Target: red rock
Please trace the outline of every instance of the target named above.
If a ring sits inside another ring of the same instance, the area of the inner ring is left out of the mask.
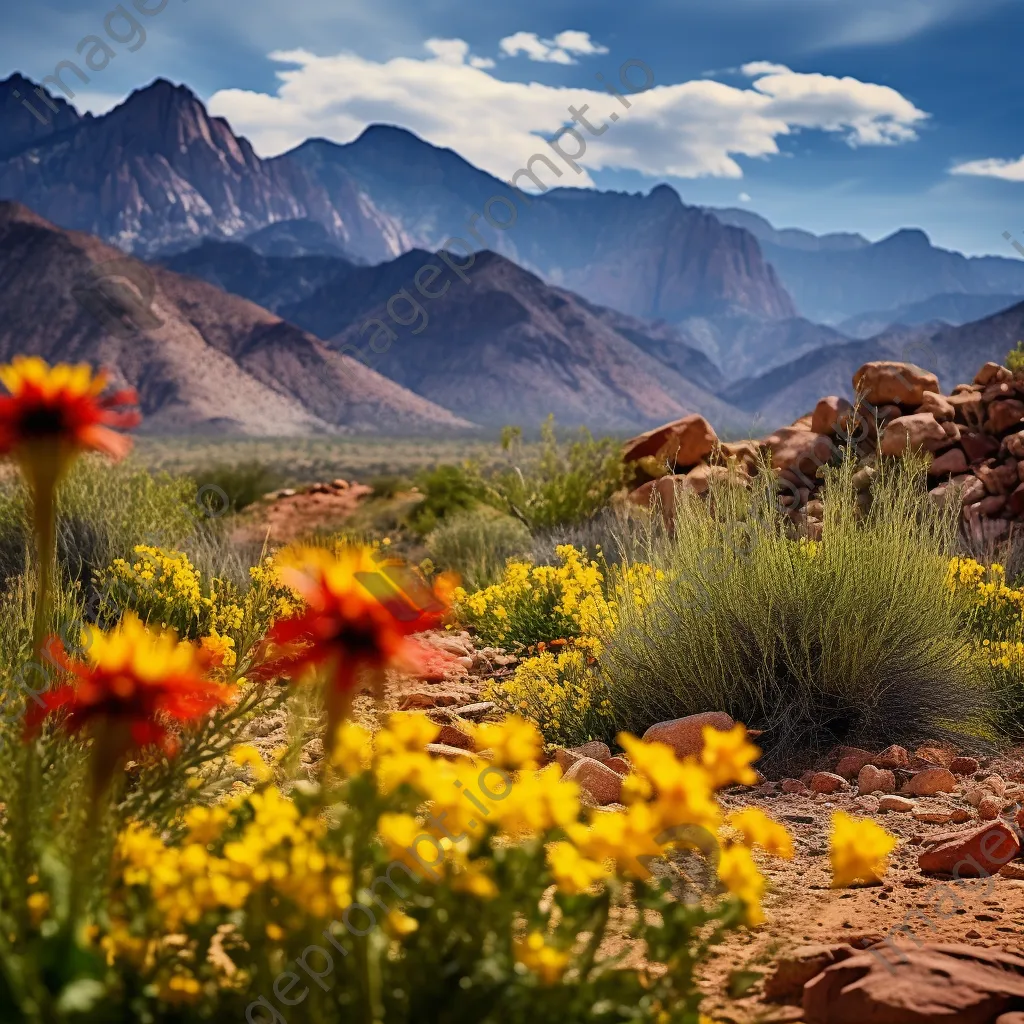
[[[930,768],[917,773],[902,787],[901,794],[909,796],[929,796],[943,792],[953,792],[956,787],[956,779],[948,769],[940,768]]]
[[[963,808],[957,808],[952,811],[951,822],[955,824],[961,824],[971,820],[972,814],[967,810]]]
[[[910,450],[934,451],[946,444],[947,438],[943,428],[930,413],[918,413],[899,417],[890,422],[885,428],[881,441],[880,450],[883,455],[896,456]]]
[[[799,947],[781,958],[772,974],[764,982],[764,999],[769,1002],[783,1002],[802,996],[804,985],[826,968],[855,954],[852,945],[844,943],[831,945],[810,945]]]
[[[895,792],[896,786],[895,777],[893,771],[881,768],[874,765],[865,765],[858,774],[858,793],[863,794],[879,793],[890,794]]]
[[[611,757],[611,751],[607,744],[602,741],[589,741],[578,746],[570,748],[571,752],[582,757],[588,757],[599,761],[603,761]]]
[[[804,782],[798,779],[788,778],[781,781],[781,788],[783,793],[797,795],[803,795],[808,793],[808,789]]]
[[[726,467],[718,465],[699,464],[685,474],[685,480],[698,495],[705,495],[714,483],[725,483],[737,477]],[[738,478],[744,481],[748,478],[744,475]]]
[[[861,753],[844,755],[835,767],[835,773],[848,780],[854,779],[865,765],[872,764],[875,756],[867,751]]]
[[[457,704],[460,698],[452,694],[434,694],[427,692],[411,692],[401,696],[399,702],[400,711],[425,710],[441,707],[447,707]]]
[[[981,393],[969,391],[951,395],[948,400],[954,408],[956,419],[974,429],[980,429],[984,414],[984,409]]]
[[[951,875],[957,878],[972,877],[986,877],[997,872],[1000,867],[1014,859],[1020,854],[1021,844],[1016,832],[999,819],[971,829],[928,837],[929,848],[920,854],[918,861],[920,869],[926,873]]]
[[[630,773],[631,767],[628,761],[624,758],[620,756],[615,756],[602,761],[605,766],[610,768],[622,777]]]
[[[932,767],[944,767],[949,768],[956,755],[953,751],[939,747],[923,745],[915,751],[914,760],[920,762],[919,768]],[[914,767],[913,760],[910,767]]]
[[[950,421],[954,420],[956,409],[950,399],[935,392],[926,391],[923,396],[917,412],[931,412],[939,422]]]
[[[911,812],[915,809],[916,805],[913,801],[906,798],[894,795],[886,795],[881,798],[879,802],[879,810],[890,811],[902,813]]]
[[[674,521],[677,507],[687,494],[693,494],[692,488],[687,484],[685,476],[669,475],[647,482],[629,493],[630,502],[642,508],[650,510],[660,509],[664,522],[670,529]]]
[[[986,796],[978,803],[977,810],[979,819],[986,821],[993,821],[999,817],[1002,806],[1001,802],[992,796]]]
[[[560,748],[555,750],[554,755],[554,762],[560,766],[564,775],[582,756],[568,749]]]
[[[1007,502],[1008,510],[1015,516],[1021,516],[1024,512],[1024,483],[1020,483],[1009,496]],[[1024,465],[1023,461],[1020,465]]]
[[[951,944],[896,948],[885,945],[856,954],[830,966],[804,985],[803,1014],[807,1024],[989,1024],[1001,1013],[1024,999],[1024,959],[995,950]]]
[[[718,442],[718,438],[708,422],[701,415],[693,414],[647,432],[626,442],[623,453],[623,461],[631,462],[650,456],[677,468],[691,468],[712,454]]]
[[[998,515],[1007,504],[1007,500],[1005,496],[997,495],[991,495],[967,507],[967,516],[992,517]]]
[[[938,378],[933,374],[909,363],[879,361],[865,364],[853,375],[853,389],[867,401],[876,406],[892,403],[909,406],[919,406],[926,392],[939,392]]]
[[[648,728],[642,737],[644,741],[665,743],[673,749],[678,757],[698,756],[703,748],[703,727],[708,726],[721,731],[729,731],[735,724],[734,720],[728,715],[722,712],[707,712],[655,724]]]
[[[468,761],[472,763],[478,763],[480,760],[480,756],[464,749],[446,744],[440,743],[431,743],[426,745],[426,752],[432,756],[445,759],[451,761]]]
[[[847,783],[842,777],[836,774],[828,772],[817,772],[812,775],[809,786],[812,791],[816,793],[823,793],[828,794],[847,789]]]
[[[1024,460],[1024,431],[1020,431],[1009,435],[1003,439],[1003,443],[1006,447],[1007,452],[1016,459],[1020,460]]]
[[[1006,495],[1016,488],[1019,482],[1016,462],[993,466],[981,465],[976,471],[976,475],[984,484],[988,493],[992,495]]]
[[[829,437],[796,427],[786,427],[780,429],[765,439],[764,443],[771,452],[771,467],[777,471],[790,470],[813,479],[818,467],[829,464],[835,455],[837,449]]]
[[[954,447],[934,458],[928,469],[929,476],[936,477],[946,476],[965,472],[969,466],[963,450],[958,447]]]
[[[847,399],[833,395],[821,399],[817,404],[812,414],[811,425],[811,430],[818,434],[836,434],[847,428],[849,419],[854,407]]]
[[[985,363],[978,372],[974,380],[974,384],[986,387],[994,383],[1010,382],[1013,378],[1012,372],[1006,367],[1000,364],[991,361]]]
[[[473,742],[471,738],[463,732],[454,726],[449,724],[445,724],[441,726],[435,741],[437,743],[469,750],[473,749]]]
[[[998,441],[985,433],[969,431],[961,434],[960,444],[972,465],[981,462],[985,459],[997,454],[999,449]]]
[[[907,769],[910,765],[910,757],[908,751],[901,746],[893,744],[876,755],[872,763],[878,767],[888,769]]]
[[[622,777],[610,768],[600,762],[588,757],[580,757],[562,777],[567,781],[576,781],[583,791],[590,795],[597,804],[602,805],[620,802],[622,790]]]

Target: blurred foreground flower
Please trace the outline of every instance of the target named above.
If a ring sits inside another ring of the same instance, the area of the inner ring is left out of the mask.
[[[50,573],[54,550],[56,486],[79,452],[90,450],[103,452],[119,460],[131,447],[131,440],[112,428],[132,428],[141,420],[137,411],[116,411],[115,407],[137,403],[135,390],[125,389],[101,398],[109,380],[103,372],[95,375],[87,364],[50,366],[39,357],[17,356],[11,364],[0,366],[0,379],[10,394],[0,397],[0,453],[15,456],[33,495],[33,524],[37,542],[40,580],[33,636],[36,655],[41,648],[48,609]]]
[[[32,705],[26,719],[26,732],[33,735],[46,717],[61,713],[60,727],[71,733],[91,726],[94,732],[93,765],[93,795],[100,795],[131,750],[158,743],[168,754],[176,753],[177,741],[170,733],[168,719],[184,723],[197,719],[228,700],[229,689],[204,677],[210,661],[190,643],[179,642],[173,632],[150,633],[133,613],[128,612],[114,629],[105,633],[89,626],[82,632],[86,661],[72,659],[57,641],[52,642],[47,653],[52,662],[73,676],[73,682],[42,692],[39,704]]]
[[[275,622],[267,637],[269,644],[280,649],[272,660],[260,669],[262,676],[277,670],[294,678],[310,671],[318,672],[327,682],[328,737],[334,735],[363,676],[369,673],[369,683],[379,683],[387,666],[415,673],[427,655],[423,647],[409,640],[409,635],[437,625],[446,604],[420,579],[397,565],[379,562],[370,548],[351,546],[332,550],[310,547],[283,553],[279,560],[278,573],[283,582],[301,596],[307,607],[295,616]]]
[[[857,819],[841,811],[836,811],[832,818],[832,833],[830,839],[830,857],[833,875],[832,887],[846,887],[857,881],[868,882],[879,882],[887,871],[889,856],[898,843],[897,838],[870,819]]]

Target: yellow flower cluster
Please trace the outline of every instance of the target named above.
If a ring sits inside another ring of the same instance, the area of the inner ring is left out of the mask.
[[[488,643],[529,647],[531,656],[521,660],[511,680],[505,680],[489,689],[487,695],[511,713],[522,714],[541,725],[549,742],[572,745],[605,731],[611,708],[592,668],[602,649],[602,640],[616,625],[620,605],[627,600],[641,609],[654,598],[654,587],[664,579],[664,573],[644,563],[635,563],[609,574],[575,547],[564,545],[556,548],[559,566],[536,566],[510,559],[501,582],[470,595],[460,588],[454,592],[454,614]]]
[[[261,593],[268,606],[268,618],[271,620],[288,618],[296,614],[301,610],[303,603],[300,596],[280,579],[277,563],[274,556],[267,556],[261,563],[248,569],[253,591]]]
[[[207,912],[240,909],[259,890],[287,899],[309,914],[320,919],[345,908],[350,902],[350,877],[345,864],[322,847],[327,825],[318,818],[302,816],[294,802],[273,786],[245,797],[245,810],[251,817],[234,840],[220,841],[235,826],[244,801],[238,797],[214,808],[194,807],[185,814],[186,838],[180,845],[167,845],[154,830],[134,823],[119,836],[117,851],[125,886],[147,888],[167,931],[198,923]],[[211,846],[220,846],[220,852],[211,852]]]
[[[870,819],[857,819],[841,811],[833,813],[830,846],[830,858],[833,875],[833,887],[846,887],[858,881],[871,883],[881,880],[887,869],[889,856],[897,845],[898,839]]]

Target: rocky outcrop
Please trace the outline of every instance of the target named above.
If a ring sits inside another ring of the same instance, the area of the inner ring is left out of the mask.
[[[708,465],[735,466],[739,483],[756,471],[770,469],[779,481],[779,503],[789,517],[812,537],[821,530],[821,468],[841,461],[844,450],[852,450],[859,464],[853,478],[860,506],[867,509],[877,459],[915,451],[930,456],[928,473],[933,501],[956,504],[969,528],[982,540],[997,540],[1009,532],[1010,522],[1024,517],[1024,376],[991,361],[983,366],[972,383],[957,385],[950,396],[941,395],[936,376],[912,364],[882,361],[865,364],[853,376],[859,399],[855,407],[838,396],[823,397],[809,414],[764,439],[716,445],[706,460]],[[642,437],[626,444],[625,459],[634,463],[639,477],[660,475],[659,487],[634,490],[633,499],[639,505],[649,505],[657,492],[663,501],[671,494],[664,478],[689,481],[702,467],[687,467],[685,478],[679,475],[679,467],[668,460],[656,468],[657,454],[640,462],[634,454]],[[644,437],[668,436],[675,424],[670,424]]]

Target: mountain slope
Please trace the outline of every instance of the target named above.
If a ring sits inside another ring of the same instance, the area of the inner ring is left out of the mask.
[[[431,251],[442,247],[453,237],[462,237],[470,247],[492,249],[560,286],[567,287],[586,298],[635,316],[675,320],[687,312],[713,313],[736,308],[767,317],[791,317],[795,308],[770,267],[765,263],[756,239],[743,229],[724,226],[711,214],[683,204],[674,190],[661,184],[648,195],[559,188],[525,199],[505,183],[476,168],[452,151],[435,147],[403,129],[374,124],[351,143],[342,146],[322,139],[308,141],[271,162],[300,170],[331,194],[339,174],[351,178],[388,218],[401,226],[410,244]],[[497,222],[512,222],[505,231],[488,224],[485,209]],[[494,197],[507,197],[516,212],[502,202],[487,206]],[[549,170],[547,183],[558,183]]]
[[[210,117],[202,103],[187,89],[159,79],[101,118],[81,119],[66,130],[45,137],[0,162],[0,199],[19,200],[64,227],[92,233],[125,249],[145,254],[188,247],[204,237],[229,238],[243,236],[276,221],[314,217],[345,247],[371,258],[385,258],[400,250],[394,241],[397,231],[351,183],[337,182],[332,197],[287,166],[262,162],[245,139],[235,136],[224,119]],[[32,116],[20,107],[8,116],[19,124]]]
[[[261,435],[286,435],[342,429],[374,432],[449,429],[467,424],[352,360],[328,349],[318,340],[250,302],[230,296],[208,284],[133,260],[88,235],[60,230],[18,203],[0,203],[0,360],[20,353],[39,354],[52,361],[83,361],[108,367],[115,378],[138,388],[148,431],[218,430]],[[112,317],[127,312],[135,328],[128,329]],[[148,305],[139,296],[153,288]]]
[[[634,430],[699,411],[724,428],[737,422],[736,413],[702,386],[648,353],[666,345],[675,349],[675,365],[691,369],[706,385],[718,384],[717,370],[679,334],[664,325],[656,329],[623,314],[595,307],[570,292],[552,287],[502,256],[486,251],[478,255],[465,283],[456,277],[432,279],[432,290],[444,293],[435,300],[422,299],[417,312],[406,300],[392,302],[402,288],[412,298],[417,270],[432,263],[445,273],[440,257],[416,250],[380,267],[355,268],[337,286],[333,281],[302,302],[282,310],[292,320],[346,351],[360,351],[384,375],[473,421],[495,426],[512,422],[532,426],[553,411],[560,423],[613,431]],[[385,345],[378,321],[393,330],[394,340]],[[399,326],[388,316],[388,303],[406,326]],[[369,342],[384,352],[375,355]]]
[[[294,256],[265,256],[242,243],[207,241],[196,247],[163,259],[160,264],[177,273],[196,277],[225,291],[245,298],[273,312],[278,312],[287,305],[296,303],[314,293],[328,281],[339,282],[354,265],[341,257],[322,255]]]
[[[765,218],[749,210],[737,208],[706,208],[709,212],[723,223],[748,230],[761,242],[804,251],[844,251],[864,248],[871,244],[865,237],[855,233],[832,233],[820,236],[804,230],[795,228],[777,229]]]
[[[1020,295],[977,295],[961,293],[947,293],[933,296],[921,302],[913,303],[889,310],[876,311],[862,314],[844,321],[839,326],[840,331],[852,338],[869,338],[883,332],[893,325],[917,326],[937,322],[958,326],[981,319],[1020,303]]]
[[[36,93],[37,85],[20,74],[13,74],[0,83],[0,159],[4,159],[24,149],[78,124],[93,119],[91,114],[81,115],[62,98],[52,96],[44,89],[45,99]]]

